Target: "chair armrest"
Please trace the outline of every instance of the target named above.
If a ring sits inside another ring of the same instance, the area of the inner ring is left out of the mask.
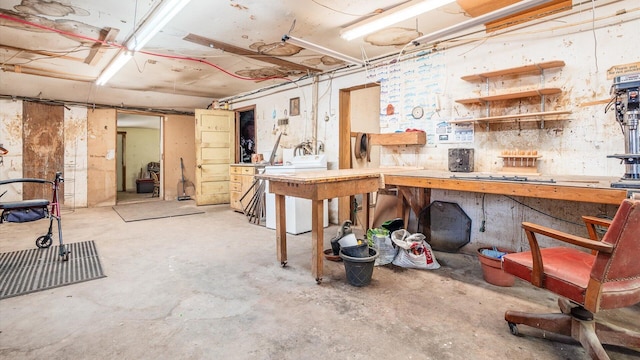
[[[532,256],[533,265],[531,278],[531,282],[534,286],[543,287],[544,271],[544,267],[541,253],[536,234],[540,234],[563,242],[597,251],[601,251],[610,254],[613,250],[613,246],[609,244],[580,237],[540,225],[527,222],[523,222],[522,226],[528,239]]]
[[[596,230],[596,226],[599,226],[607,228],[611,225],[612,220],[606,219],[590,216],[582,216],[583,221],[584,221],[587,228],[588,233],[591,240],[599,240]]]
[[[595,240],[585,238],[573,235],[560,231],[540,225],[524,222],[522,224],[523,229],[527,232],[537,233],[561,241],[574,245],[580,246],[588,249],[606,253],[612,253],[613,249],[612,245]]]

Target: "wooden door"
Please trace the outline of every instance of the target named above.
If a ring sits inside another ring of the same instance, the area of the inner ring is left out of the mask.
[[[222,204],[230,202],[230,184],[229,165],[235,162],[235,115],[233,111],[223,110],[211,110],[195,109],[196,123],[195,129],[196,167],[195,185],[196,191],[196,205],[203,205]]]

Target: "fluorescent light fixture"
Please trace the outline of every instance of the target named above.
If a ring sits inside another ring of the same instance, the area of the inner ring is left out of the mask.
[[[153,12],[149,15],[145,21],[135,32],[127,42],[127,49],[134,51],[139,51],[181,10],[183,9],[190,0],[164,0],[161,4],[156,7]]]
[[[341,31],[341,37],[346,40],[350,41],[357,38],[377,31],[388,27],[392,25],[417,16],[448,4],[455,2],[457,0],[414,0],[393,8],[371,17],[363,21],[348,27]]]
[[[97,79],[96,84],[100,86],[105,84],[113,76],[132,58],[133,52],[141,50],[179,11],[183,9],[190,0],[165,0],[160,3],[146,19],[142,25],[136,30],[126,43],[126,48],[130,51],[121,51],[107,67]]]
[[[96,81],[96,83],[99,87],[103,85],[114,75],[132,58],[133,54],[129,51],[121,51],[115,58],[107,67],[101,74]]]
[[[478,25],[500,19],[504,17],[512,15],[519,12],[527,10],[551,1],[552,0],[525,0],[516,3],[471,19],[449,27],[424,35],[413,40],[412,43],[417,46],[423,43],[427,43],[436,39],[456,33],[460,31],[468,29]]]
[[[364,65],[364,61],[358,59],[335,51],[315,44],[309,42],[289,35],[285,35],[281,38],[283,42],[287,42],[300,47],[326,55],[330,56],[337,59],[350,63],[358,65]]]

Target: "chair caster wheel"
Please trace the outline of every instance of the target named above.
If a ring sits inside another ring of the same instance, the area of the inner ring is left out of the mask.
[[[284,261],[282,263],[281,261],[281,266],[284,267],[286,267],[287,263],[288,262]]]
[[[322,278],[316,278],[316,282],[317,284],[321,284],[322,282]]]
[[[508,324],[511,334],[515,336],[519,336],[519,332],[516,324],[512,322],[508,322]]]

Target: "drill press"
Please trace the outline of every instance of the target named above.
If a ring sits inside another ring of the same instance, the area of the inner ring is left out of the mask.
[[[640,112],[640,101],[639,97],[640,83],[640,73],[623,75],[614,78],[614,82],[611,88],[612,100],[606,108],[605,113],[611,106],[615,106],[615,113],[616,119],[620,125],[625,139],[625,154],[608,155],[607,158],[619,158],[625,165],[625,175],[617,182],[612,183],[610,187],[619,188],[640,188],[640,134],[639,130]]]

